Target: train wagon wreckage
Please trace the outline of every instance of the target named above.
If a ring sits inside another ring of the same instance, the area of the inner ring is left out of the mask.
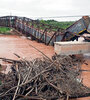
[[[22,58],[16,54],[15,55],[21,59],[18,61],[12,59],[0,58],[1,59],[6,62],[11,63],[11,72],[10,72],[6,75],[2,73],[0,73],[0,81],[1,79],[0,88],[0,100],[35,100],[39,99],[40,100],[56,100],[58,99],[63,100],[67,100],[70,98],[85,96],[90,96],[90,88],[87,87],[83,85],[81,76],[82,72],[87,70],[82,70],[81,67],[82,64],[86,64],[83,58],[79,58],[74,56],[66,56],[54,55],[51,59],[41,52],[42,53],[44,57],[40,59],[40,58],[35,59],[31,61],[28,61]],[[46,26],[49,26],[42,30],[40,27],[45,27],[46,25],[41,23],[37,20],[33,20],[25,17],[9,16],[3,16],[5,17],[0,17],[0,26],[11,27],[25,35],[31,37],[31,39],[35,39],[39,42],[42,42],[46,44],[47,45],[52,45],[55,43],[53,42],[64,41],[73,41],[76,39],[77,41],[79,37],[84,37],[86,41],[90,41],[90,38],[88,37],[83,36],[84,33],[90,34],[90,17],[87,16],[83,17],[68,28],[66,29],[65,30],[60,28],[49,25]],[[58,30],[53,30],[55,28]],[[38,50],[39,52],[41,51],[39,50]]]

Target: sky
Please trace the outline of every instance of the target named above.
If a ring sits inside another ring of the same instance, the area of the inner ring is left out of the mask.
[[[0,16],[7,15],[26,16],[24,17],[35,18],[48,17],[61,16],[70,16],[85,15],[90,15],[90,0],[0,0]],[[59,18],[56,20],[60,20],[58,19],[62,20],[65,19],[63,20],[67,20],[68,18]],[[71,20],[76,18],[70,18],[68,19]]]

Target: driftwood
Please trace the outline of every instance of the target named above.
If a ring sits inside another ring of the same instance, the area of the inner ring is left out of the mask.
[[[71,97],[76,97],[84,95],[90,93],[90,89],[83,85],[82,82],[81,75],[82,71],[81,68],[81,64],[85,62],[84,61],[82,58],[78,58],[74,56],[62,56],[56,55],[52,57],[52,59],[45,57],[41,58],[43,59],[38,58],[33,60],[34,61],[28,61],[24,59],[20,59],[19,61],[15,61],[10,59],[1,59],[3,60],[12,62],[12,66],[11,67],[12,71],[6,75],[2,74],[0,74],[0,79],[2,83],[0,86],[0,100],[33,100],[44,100],[42,99],[48,100],[55,99],[53,100],[59,99],[68,100],[70,96]],[[16,56],[17,56],[20,58],[17,54]]]

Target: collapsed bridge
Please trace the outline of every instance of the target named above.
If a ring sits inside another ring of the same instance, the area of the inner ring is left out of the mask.
[[[76,60],[70,58],[72,57],[67,58],[67,60],[65,56],[62,57],[61,55],[60,61],[56,56],[55,58],[52,63],[51,61],[47,60],[42,63],[42,61],[38,59],[34,61],[37,63],[37,65],[35,69],[34,63],[33,65],[30,61],[31,66],[26,66],[30,64],[28,64],[25,62],[24,62],[21,64],[25,66],[17,67],[18,68],[23,68],[21,69],[19,69],[20,75],[22,77],[22,79],[20,79],[20,83],[24,82],[24,86],[18,88],[17,96],[18,94],[27,95],[27,94],[29,95],[32,93],[34,95],[37,95],[37,93],[41,95],[42,92],[42,98],[43,97],[49,97],[49,98],[53,96],[54,97],[58,96],[59,93],[58,90],[59,89],[61,95],[62,93],[66,94],[67,98],[69,98],[68,95],[79,96],[79,94],[84,94],[84,90],[87,93],[86,89],[81,87],[77,87],[79,86],[74,83],[77,83],[79,79],[77,76],[77,72],[78,67],[82,68],[78,65],[82,65],[79,63],[80,64],[76,64],[78,60],[75,58]],[[84,25],[84,22],[87,20],[83,18],[78,21],[68,28],[69,29],[64,30],[57,27],[57,30],[53,30],[54,28],[53,26],[49,26],[44,29],[41,29],[41,26],[44,27],[47,25],[42,24],[38,21],[36,21],[29,19],[21,17],[13,16],[8,16],[6,17],[1,17],[0,20],[0,26],[10,27],[15,29],[27,36],[29,36],[33,39],[35,39],[40,42],[43,42],[48,45],[53,45],[54,42],[59,41],[72,41],[76,39],[82,35],[82,34],[87,33],[89,34],[89,30],[88,26],[90,25]],[[13,96],[15,92],[15,88],[14,91],[11,91],[3,97],[2,94],[5,94],[7,90],[11,89],[12,88],[18,84],[18,79],[19,81],[17,69],[15,69],[17,71],[13,73],[15,78],[12,77],[14,76],[9,76],[13,74],[11,74],[4,76],[5,78],[9,77],[9,81],[7,81],[8,82],[9,82],[8,86],[3,84],[5,88],[0,89],[2,98],[0,99],[9,98],[10,100],[10,96],[14,97]],[[47,69],[47,66],[51,65],[52,64],[52,65],[50,68],[50,73],[48,70],[46,73],[41,76],[42,71],[46,70],[45,69],[45,65]],[[26,84],[25,83],[27,81],[33,78],[34,81],[35,80],[35,84],[33,80],[33,84],[30,82]],[[34,77],[39,73],[38,70],[39,68],[40,73],[40,77],[37,77],[34,79],[32,76],[34,76]],[[21,92],[25,90],[28,88],[27,86],[32,87],[28,89],[30,90],[29,91]],[[57,65],[61,66],[63,70],[59,70]],[[8,55],[11,50],[13,50],[15,49],[11,49],[9,46],[5,46],[9,48],[10,48],[8,53]],[[58,59],[58,60],[53,66],[53,63],[55,59]],[[73,71],[73,63],[75,63],[76,70],[75,71],[75,67]],[[12,62],[16,68],[17,64],[17,61],[16,64],[13,62]],[[31,50],[27,50],[32,53],[33,53],[31,48]],[[56,82],[57,82],[60,81],[60,84],[58,83],[56,86]],[[25,42],[28,43],[29,39],[27,42],[26,41],[22,42],[22,44]],[[25,75],[24,74],[26,75],[23,78],[21,75]],[[10,79],[12,80],[13,78],[13,81],[10,83]],[[63,83],[63,79],[65,80],[64,85]],[[10,39],[9,45],[10,41],[12,45],[12,41]],[[42,88],[40,87],[40,91],[39,89],[39,86],[40,86],[42,86]],[[53,92],[48,92],[48,90],[52,91]],[[27,67],[31,69],[29,69],[27,71]],[[34,90],[36,90],[34,94],[33,93]],[[7,50],[4,48],[6,53]],[[40,65],[37,69],[38,64]],[[24,52],[23,54],[25,55],[26,53]],[[32,68],[36,70],[35,71],[33,70],[32,69]],[[27,78],[27,76],[31,76],[30,77]],[[72,81],[72,77],[73,79],[75,81]],[[75,88],[71,87],[73,86],[77,88]],[[66,92],[62,92],[61,90],[62,90]],[[25,72],[22,71],[25,69]],[[63,86],[62,89],[59,88],[62,88],[60,87]],[[49,48],[48,51],[50,51],[51,52]],[[35,74],[33,75],[33,71]],[[4,83],[6,83],[7,82],[5,81]],[[16,38],[15,41],[17,41]],[[28,55],[32,56],[29,54],[28,54]],[[64,57],[65,57],[65,59],[63,59]],[[38,80],[39,78],[40,80],[40,81]],[[41,84],[39,85],[38,87],[38,84]],[[46,95],[50,94],[49,95],[49,96]],[[16,42],[19,43],[21,42]],[[65,47],[67,46],[66,44]],[[37,62],[37,60],[38,60],[38,63]],[[46,61],[46,66],[45,64]],[[50,64],[47,63],[49,63],[50,61]],[[70,69],[72,70],[68,70],[69,69]],[[53,75],[54,77],[51,76]],[[47,77],[50,76],[52,77]],[[68,77],[70,76],[71,78]],[[64,77],[66,78],[61,78]],[[5,80],[4,78],[2,79]],[[18,78],[17,80],[15,79]],[[32,88],[35,87],[37,88]],[[77,92],[78,89],[78,94]],[[30,91],[31,91],[31,93],[29,92]],[[63,60],[63,64],[62,62]],[[71,68],[72,65],[72,69]],[[30,74],[31,71],[31,75]],[[60,73],[61,71],[61,75]],[[75,72],[76,74],[74,74]],[[60,78],[59,76],[60,74]],[[74,76],[76,75],[76,77]],[[26,76],[26,80],[25,78]],[[53,91],[52,89],[53,87]],[[43,89],[42,91],[41,90],[42,89]],[[80,93],[79,91],[80,89]],[[8,98],[7,96],[8,94]],[[77,33],[79,34],[76,34]],[[70,37],[71,36],[73,37]],[[2,42],[1,43],[2,45]],[[27,49],[27,46],[26,47]],[[20,48],[21,50],[21,47]],[[19,52],[19,49],[18,50]],[[10,55],[9,56],[10,58]],[[54,71],[51,71],[52,70]],[[51,74],[48,74],[49,73]],[[66,74],[63,74],[64,73]],[[43,77],[44,76],[46,77]],[[23,80],[24,78],[24,81]],[[50,84],[51,83],[53,84]],[[14,84],[16,85],[13,85]],[[76,85],[73,85],[74,84]],[[50,88],[47,88],[48,87]],[[6,90],[3,90],[4,89]],[[75,90],[72,90],[73,89]],[[37,99],[37,96],[36,97]]]
[[[24,17],[12,16],[2,16],[4,17],[0,17],[0,26],[9,27],[13,28],[25,35],[29,37],[31,37],[32,40],[37,40],[38,42],[42,42],[46,44],[47,45],[54,45],[54,42],[67,41],[74,41],[75,39],[78,40],[78,38],[82,36],[83,37],[88,41],[90,41],[90,38],[88,37],[86,37],[81,35],[85,33],[90,34],[90,17],[86,16],[83,17],[72,25],[66,29],[59,28],[54,26],[41,23],[39,20],[33,20],[29,18]]]

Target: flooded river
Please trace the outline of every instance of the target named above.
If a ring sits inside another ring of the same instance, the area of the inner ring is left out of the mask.
[[[18,60],[18,58],[13,54],[15,53],[22,57],[23,58],[29,59],[33,59],[39,57],[43,56],[42,55],[41,53],[36,50],[32,47],[29,45],[32,45],[44,53],[49,57],[51,57],[54,53],[54,48],[51,46],[47,46],[42,43],[37,43],[36,41],[32,41],[27,39],[23,36],[9,35],[0,35],[0,57],[11,58],[9,59],[14,59]],[[85,71],[85,72],[82,73],[82,76],[84,85],[88,86],[89,88],[90,86],[90,72]],[[90,58],[89,58],[87,59],[86,60],[86,61],[88,65],[82,65],[82,69],[89,70],[90,70]],[[87,98],[73,99],[71,100],[90,100],[90,97]],[[6,69],[5,67],[4,69]]]
[[[42,43],[37,43],[36,41],[32,41],[27,39],[23,36],[9,35],[1,35],[0,38],[0,57],[4,57],[8,58],[17,59],[17,57],[13,54],[15,53],[19,55],[24,58],[28,59],[32,59],[37,57],[41,57],[42,55],[42,54],[30,46],[31,45],[35,47],[46,54],[49,58],[50,57],[54,54],[54,50],[52,46],[47,46]]]

